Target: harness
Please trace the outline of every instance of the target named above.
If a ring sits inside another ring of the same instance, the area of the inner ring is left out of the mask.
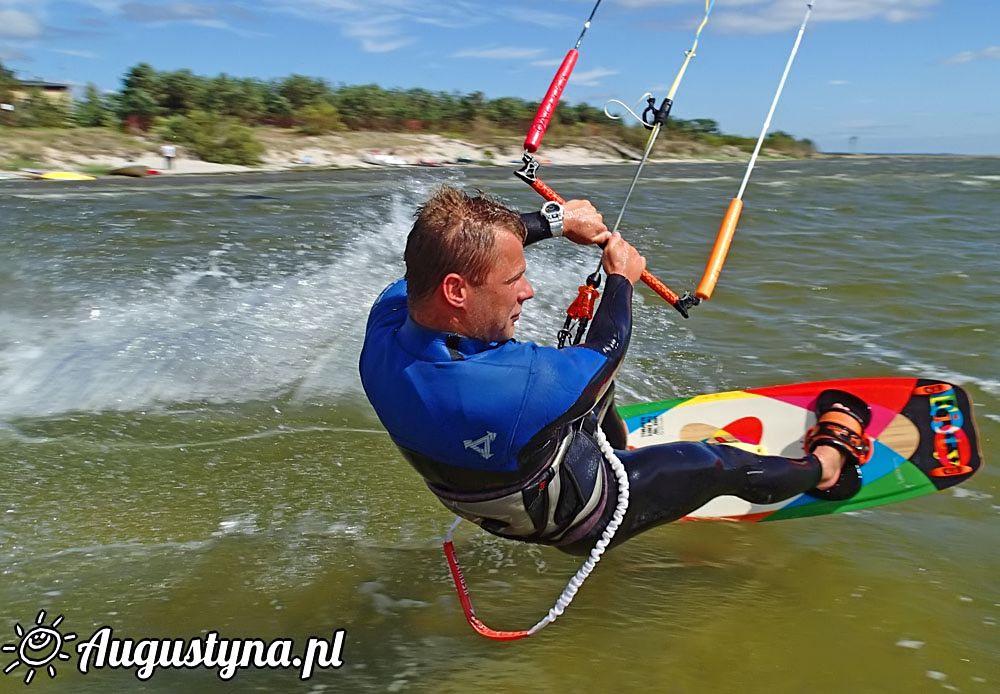
[[[486,494],[468,494],[456,493],[429,483],[428,487],[448,509],[457,515],[478,525],[488,532],[502,537],[556,545],[574,542],[592,529],[604,510],[607,498],[607,483],[604,465],[595,465],[590,479],[581,480],[572,463],[599,460],[600,452],[596,444],[581,430],[563,437],[551,463],[530,479],[510,489]]]

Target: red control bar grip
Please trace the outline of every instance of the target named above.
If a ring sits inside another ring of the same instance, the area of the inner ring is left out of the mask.
[[[661,280],[645,269],[640,278],[647,286],[668,303],[677,308],[681,298]],[[540,179],[535,179],[530,182],[530,187],[547,200],[565,204],[565,200],[549,186]]]
[[[537,151],[554,114],[556,108],[577,61],[579,54],[578,50],[574,48],[569,50],[552,81],[548,90],[537,111],[524,142],[524,149],[528,152],[533,153]]]

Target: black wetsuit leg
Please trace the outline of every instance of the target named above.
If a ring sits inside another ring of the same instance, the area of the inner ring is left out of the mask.
[[[629,474],[629,507],[612,543],[612,547],[650,528],[679,519],[720,495],[734,495],[753,503],[764,504],[779,501],[813,488],[822,479],[820,462],[811,454],[801,459],[758,455],[732,446],[690,442],[680,442],[642,448],[631,451],[615,451]],[[574,554],[586,554],[593,548],[613,514],[617,501],[618,483],[609,465],[605,462],[608,482],[608,501],[599,520],[585,537],[559,549]]]

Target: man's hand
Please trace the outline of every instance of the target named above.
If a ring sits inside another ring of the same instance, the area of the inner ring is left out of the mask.
[[[603,267],[608,274],[619,274],[625,276],[634,285],[639,279],[646,267],[646,260],[633,246],[623,239],[619,233],[615,232],[610,237],[604,249],[602,260]]]
[[[572,241],[581,245],[598,244],[603,244],[610,238],[611,234],[604,222],[603,217],[592,204],[589,200],[569,200],[563,206],[563,235]]]

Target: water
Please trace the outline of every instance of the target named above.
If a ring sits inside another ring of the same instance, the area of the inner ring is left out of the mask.
[[[532,640],[498,645],[476,637],[464,622],[438,543],[450,518],[396,453],[363,396],[356,369],[366,311],[381,288],[402,273],[401,253],[413,208],[441,181],[484,188],[527,210],[540,201],[506,171],[439,169],[105,182],[82,185],[14,182],[0,184],[0,643],[18,643],[14,624],[30,625],[41,608],[82,639],[108,624],[119,638],[194,638],[214,630],[224,637],[305,638],[347,629],[343,666],[301,683],[292,670],[246,669],[226,684],[208,670],[163,671],[142,683],[128,669],[75,673],[74,662],[57,661],[55,680],[39,668],[32,686],[47,691],[391,691],[457,692],[535,687],[589,691],[996,691],[1000,685],[1000,562],[996,550],[1000,479],[990,466],[956,490],[862,513],[755,526],[707,524],[660,527],[608,555],[562,619]],[[645,289],[637,299],[634,340],[619,385],[623,402],[822,378],[912,374],[949,379],[966,387],[974,400],[987,464],[1000,453],[1000,345],[999,160],[926,158],[764,163],[751,183],[737,240],[713,300],[684,321]],[[623,227],[657,274],[678,290],[696,285],[720,218],[743,173],[740,165],[690,164],[650,166]],[[501,541],[465,524],[456,540],[480,617],[497,628],[526,628],[543,616],[579,563],[557,551]],[[538,292],[519,322],[522,338],[550,342],[577,284],[597,264],[593,252],[557,239],[528,250],[529,274]],[[559,191],[591,197],[611,217],[632,173],[630,167],[550,168],[543,173]],[[0,679],[0,691],[23,691],[24,666]]]

